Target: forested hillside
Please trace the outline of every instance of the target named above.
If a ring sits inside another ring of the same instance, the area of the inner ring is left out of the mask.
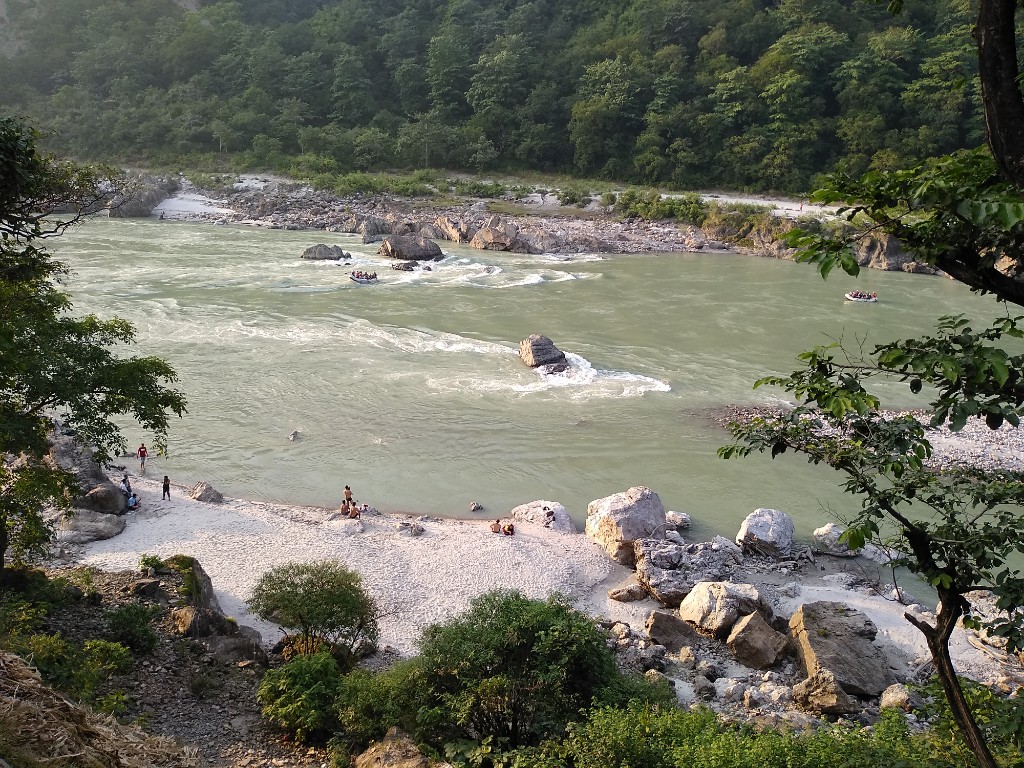
[[[308,174],[391,168],[537,169],[679,188],[725,187],[802,192],[823,171],[897,167],[983,141],[969,0],[912,0],[898,17],[864,0],[244,0],[196,5],[160,0],[6,0],[7,22],[0,38],[0,103],[51,133],[51,147],[86,158],[270,168]]]

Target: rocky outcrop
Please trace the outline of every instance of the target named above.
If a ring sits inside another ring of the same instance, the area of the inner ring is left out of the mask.
[[[788,643],[787,636],[773,629],[765,620],[759,610],[739,619],[734,625],[726,641],[727,645],[734,655],[737,661],[745,666],[757,669],[765,669],[774,665],[784,653]]]
[[[434,220],[433,225],[441,232],[444,239],[457,243],[468,243],[475,235],[476,229],[472,224],[464,219],[454,219],[447,216],[443,216]]]
[[[896,681],[884,652],[872,642],[878,632],[873,622],[862,612],[836,602],[821,601],[802,605],[790,619],[789,626],[800,659],[809,677],[823,670],[831,672],[844,691],[855,696],[877,696]]]
[[[190,492],[190,498],[201,502],[208,503],[218,504],[224,501],[223,495],[209,484],[203,481],[195,485]]]
[[[392,235],[384,238],[378,253],[382,257],[406,261],[432,261],[440,260],[443,255],[439,246],[434,242],[425,238],[408,236],[398,236]]]
[[[171,616],[177,632],[184,636],[198,640],[222,661],[257,661],[265,665],[267,661],[259,633],[250,628],[240,628],[235,621],[225,616],[215,595],[211,579],[196,559],[182,555],[176,555],[166,560],[164,564],[182,573],[187,590],[185,594],[188,604],[172,611]]]
[[[766,617],[774,618],[773,609],[754,585],[729,582],[701,582],[696,584],[679,606],[679,617],[693,624],[703,634],[720,638],[725,638],[740,617],[759,611]]]
[[[817,714],[841,715],[855,713],[861,708],[842,688],[832,672],[823,669],[793,687],[793,699],[796,704],[807,711]]]
[[[329,246],[325,244],[318,244],[308,248],[301,254],[300,258],[312,260],[335,260],[350,259],[351,255],[342,250],[339,245]]]
[[[792,518],[784,512],[768,508],[758,508],[745,518],[736,537],[736,542],[745,553],[780,559],[791,554],[795,529]]]
[[[361,754],[354,758],[353,768],[431,768],[431,763],[420,751],[413,740],[403,732],[391,726],[383,740],[374,744]]]
[[[470,247],[479,249],[497,251],[511,251],[516,242],[519,230],[517,226],[511,222],[504,223],[496,217],[492,217],[473,237],[469,243]]]
[[[178,179],[167,177],[157,177],[143,174],[130,177],[126,186],[115,195],[110,204],[109,212],[110,218],[141,218],[150,216],[155,208],[178,189]]]
[[[667,607],[676,607],[698,582],[726,580],[742,561],[742,554],[738,546],[722,537],[716,537],[713,541],[688,545],[681,543],[656,539],[641,539],[634,543],[637,575],[638,580],[651,596]]]
[[[899,271],[913,273],[936,274],[940,271],[925,262],[916,260],[915,256],[903,250],[899,241],[893,236],[886,234],[879,234],[857,239],[854,254],[855,258],[860,266],[889,271]]]
[[[544,335],[532,334],[520,342],[519,355],[526,365],[532,368],[548,365],[558,365],[568,363],[565,354],[555,346],[552,340]]]
[[[585,529],[586,536],[602,547],[613,559],[629,567],[635,566],[634,544],[638,539],[664,537],[665,523],[665,510],[659,496],[648,488],[640,486],[592,502],[588,505]]]
[[[84,544],[94,541],[108,539],[123,532],[126,524],[123,517],[115,514],[106,514],[94,511],[81,509],[75,511],[73,515],[69,517],[61,518],[58,524],[57,539],[62,542],[73,544]]]
[[[513,508],[509,513],[512,518],[519,521],[531,523],[563,533],[576,533],[576,527],[564,506],[557,502],[542,500],[537,500]]]

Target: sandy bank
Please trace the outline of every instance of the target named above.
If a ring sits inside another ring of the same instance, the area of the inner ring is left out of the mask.
[[[538,599],[557,591],[568,596],[577,607],[597,617],[621,621],[641,632],[646,615],[660,606],[651,600],[623,604],[606,598],[609,588],[633,582],[632,572],[615,563],[582,534],[568,535],[521,523],[512,538],[491,533],[486,522],[417,518],[425,532],[415,537],[398,529],[412,518],[386,515],[364,516],[362,533],[328,520],[331,510],[230,499],[216,506],[191,500],[176,486],[171,501],[161,501],[158,479],[136,477],[131,481],[142,497],[142,510],[128,515],[126,530],[119,536],[87,545],[79,559],[83,563],[109,570],[136,569],[143,553],[164,556],[181,553],[197,558],[211,577],[223,610],[241,623],[258,629],[269,644],[281,637],[279,629],[249,614],[244,604],[261,573],[282,563],[334,559],[359,572],[383,613],[381,642],[405,654],[414,653],[417,638],[425,627],[463,611],[473,597],[496,588],[511,588]],[[863,577],[861,566],[849,560],[819,557],[816,563],[793,573],[793,563],[752,562],[748,572],[753,583],[765,584],[771,594],[779,584],[797,581],[797,596],[777,599],[777,612],[788,615],[802,602],[830,600],[846,603],[865,612],[880,629],[877,640],[909,674],[928,662],[923,636],[902,617],[907,607],[866,588],[848,589],[830,574],[845,571]],[[952,644],[960,672],[981,681],[1024,680],[1020,666],[979,642],[976,634],[957,629]],[[928,592],[922,584],[908,586],[931,608]]]

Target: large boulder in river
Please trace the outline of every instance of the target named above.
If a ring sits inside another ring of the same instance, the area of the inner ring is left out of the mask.
[[[338,246],[329,246],[325,244],[317,244],[304,250],[300,258],[312,260],[342,260],[350,257]]]
[[[641,538],[665,538],[665,510],[658,494],[642,485],[623,492],[589,502],[585,530],[587,537],[599,544],[614,560],[632,568],[635,564],[634,543]]]
[[[497,217],[492,217],[473,237],[468,246],[474,248],[496,251],[507,251],[512,250],[519,232],[518,228],[513,222],[503,222]]]
[[[729,582],[701,582],[696,584],[679,606],[679,617],[693,624],[704,634],[722,638],[726,637],[735,623],[740,617],[759,611],[770,620],[774,617],[774,611],[754,585]]]
[[[742,549],[744,553],[759,555],[778,559],[787,556],[791,553],[795,529],[792,518],[784,512],[768,508],[758,508],[745,518],[736,537],[736,542]]]
[[[551,339],[543,335],[533,334],[520,342],[519,354],[524,363],[532,368],[547,365],[558,365],[567,363],[565,354],[555,346]]]
[[[790,619],[789,628],[799,656],[810,678],[822,670],[830,671],[845,692],[859,696],[877,696],[896,681],[885,654],[873,641],[878,629],[864,613],[838,602],[820,601],[802,605]]]
[[[407,261],[423,261],[440,260],[443,256],[441,249],[436,243],[428,239],[420,237],[390,235],[384,239],[377,253],[382,257]]]

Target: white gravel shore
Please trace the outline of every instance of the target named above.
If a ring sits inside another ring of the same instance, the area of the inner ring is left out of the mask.
[[[87,545],[78,562],[107,570],[135,570],[143,553],[166,557],[179,553],[195,557],[210,576],[224,613],[260,631],[268,645],[280,638],[281,630],[248,613],[245,602],[263,572],[284,563],[334,559],[357,571],[382,612],[380,641],[404,655],[415,653],[417,640],[424,628],[464,611],[473,597],[497,588],[511,588],[538,599],[557,592],[567,595],[576,607],[594,616],[623,622],[641,632],[648,613],[660,607],[650,599],[626,604],[607,599],[607,590],[636,581],[633,572],[614,562],[583,534],[564,534],[526,523],[518,524],[512,538],[490,532],[489,520],[465,521],[381,515],[363,516],[363,531],[353,531],[348,521],[330,521],[331,510],[226,498],[220,505],[190,500],[186,489],[174,486],[170,501],[161,501],[159,480],[134,476],[132,485],[140,494],[143,508],[129,515],[123,534]],[[857,567],[846,560],[834,564],[823,559],[806,573],[783,576],[801,582],[798,595],[780,601],[777,610],[788,615],[802,602],[829,600],[847,603],[865,612],[878,628],[877,642],[910,670],[928,660],[923,636],[902,617],[907,607],[867,589],[849,589],[825,575]],[[1020,665],[978,642],[976,635],[957,629],[951,646],[960,673],[982,681],[1024,680]],[[755,565],[768,582],[777,582],[790,566]],[[418,537],[399,530],[412,521],[425,529]]]

